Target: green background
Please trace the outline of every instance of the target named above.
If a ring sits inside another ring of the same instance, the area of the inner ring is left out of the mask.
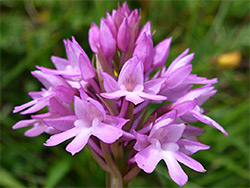
[[[117,1],[10,1],[0,1],[1,13],[0,19],[1,33],[0,39],[1,59],[1,157],[0,186],[6,187],[105,187],[105,174],[92,158],[87,147],[73,157],[64,149],[68,141],[56,147],[46,147],[42,145],[49,136],[44,134],[35,138],[28,138],[22,135],[26,129],[12,130],[12,126],[18,121],[24,119],[29,119],[28,115],[11,114],[14,107],[29,101],[28,92],[40,90],[41,84],[31,76],[30,71],[35,70],[35,65],[53,68],[50,59],[51,55],[66,57],[62,40],[74,36],[90,57],[92,56],[88,43],[88,32],[91,22],[99,24],[100,18],[105,16],[105,12],[117,8]],[[210,150],[197,152],[193,157],[202,163],[207,170],[205,174],[195,172],[183,166],[189,177],[189,182],[183,187],[249,187],[249,77],[249,10],[250,4],[248,0],[228,1],[141,1],[128,1],[130,9],[141,8],[142,15],[141,24],[145,24],[150,19],[152,23],[152,29],[157,31],[153,38],[155,44],[168,37],[173,36],[170,53],[167,65],[179,54],[187,48],[196,53],[193,63],[193,73],[210,78],[218,77],[219,83],[215,85],[218,93],[203,106],[211,112],[207,114],[222,125],[229,132],[229,139],[218,131],[206,125],[198,124],[207,131],[200,139],[206,144],[211,146]],[[165,164],[161,162],[152,174],[140,173],[134,182],[134,187],[179,187],[169,178]],[[219,55],[237,50],[242,54],[242,59],[238,68],[222,68],[218,64],[216,59]]]

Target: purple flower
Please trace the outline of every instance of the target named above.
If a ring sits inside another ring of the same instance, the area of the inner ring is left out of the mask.
[[[46,106],[49,105],[49,100],[53,97],[57,96],[56,97],[62,100],[62,102],[66,103],[67,104],[71,104],[73,100],[73,96],[75,92],[71,87],[65,80],[58,76],[44,73],[40,71],[33,71],[32,74],[35,77],[44,85],[46,89],[42,88],[40,92],[30,92],[29,94],[33,100],[20,106],[15,107],[13,111],[15,113],[25,109],[28,108],[28,109],[20,113],[23,114],[27,114],[36,112],[40,110]]]
[[[56,134],[52,136],[46,141],[45,146],[54,146],[59,144],[73,137],[75,137],[71,143],[67,145],[66,150],[73,155],[83,149],[87,143],[91,135],[92,135],[103,141],[103,142],[111,144],[121,137],[123,134],[122,126],[128,121],[125,119],[109,115],[107,115],[101,104],[97,101],[91,98],[81,99],[79,97],[75,97],[74,103],[75,111],[75,115],[71,116],[66,116],[59,118],[49,119],[43,120],[47,125],[52,127],[58,130],[63,126],[65,131],[61,133]]]
[[[137,44],[134,50],[133,55],[133,56],[137,56],[139,60],[141,60],[144,66],[144,72],[146,72],[151,66],[153,59],[153,42],[151,36],[146,34],[146,32],[145,31],[142,35],[141,41]]]
[[[125,99],[135,104],[136,105],[144,101],[144,99],[157,100],[166,100],[167,98],[163,96],[157,95],[156,95],[159,91],[161,86],[164,81],[164,79],[157,79],[149,81],[148,81],[144,83],[143,72],[143,66],[142,62],[137,59],[137,57],[133,57],[125,63],[119,75],[118,82],[114,80],[111,76],[106,73],[103,72],[101,73],[104,81],[104,86],[107,93],[101,93],[101,97],[102,96],[109,99],[116,99],[125,96]]]
[[[68,60],[58,57],[52,56],[51,59],[57,70],[45,68],[43,67],[37,66],[37,68],[41,70],[45,73],[55,75],[61,75],[73,86],[71,87],[80,88],[79,83],[81,80],[88,81],[93,78],[95,77],[95,71],[87,55],[77,42],[73,36],[72,38],[72,42],[68,39],[64,41],[67,56]]]
[[[13,130],[25,127],[30,128],[25,132],[25,136],[32,137],[45,133],[51,134],[50,138],[46,141],[45,146],[55,146],[69,139],[74,138],[66,147],[66,151],[74,155],[88,145],[95,159],[105,171],[111,173],[110,185],[122,187],[123,181],[127,182],[136,176],[138,167],[148,173],[153,172],[160,160],[165,160],[170,176],[178,185],[183,186],[187,181],[188,177],[182,169],[179,162],[198,172],[205,172],[203,165],[188,156],[200,150],[205,150],[210,147],[202,144],[198,137],[204,133],[203,129],[192,126],[191,123],[200,121],[219,130],[227,136],[226,131],[217,123],[206,115],[206,111],[200,106],[216,93],[212,84],[216,83],[218,79],[209,79],[192,74],[192,61],[194,57],[194,53],[189,54],[189,48],[180,54],[168,67],[164,66],[169,54],[172,38],[169,37],[154,46],[152,38],[155,32],[151,32],[151,22],[149,21],[140,30],[140,11],[136,10],[130,11],[126,1],[121,7],[118,3],[118,9],[106,14],[106,18],[101,18],[100,27],[93,22],[89,31],[89,45],[94,54],[92,62],[74,37],[64,41],[67,59],[53,56],[51,59],[56,69],[50,69],[38,66],[39,71],[32,72],[33,76],[37,78],[44,86],[39,92],[29,92],[32,101],[14,108],[14,113],[24,110],[21,114],[32,114],[46,107],[48,112],[43,114],[31,115],[31,119],[20,121],[14,125]],[[160,103],[165,103],[150,114],[151,108],[150,103]],[[206,85],[192,90],[194,84]]]
[[[101,51],[104,56],[108,59],[112,58],[116,50],[116,41],[113,35],[110,27],[107,21],[103,18],[101,20],[100,29],[95,25],[97,24],[92,23],[91,28],[89,31],[89,41],[91,48],[94,53],[99,53],[98,50],[99,47]]]
[[[205,172],[205,170],[201,164],[195,160],[188,156],[200,150],[204,150],[209,149],[209,146],[204,145],[198,142],[192,141],[185,139],[181,139],[186,126],[182,123],[183,124],[173,124],[173,119],[169,118],[169,113],[158,119],[155,123],[149,135],[149,136],[134,132],[137,141],[134,147],[134,149],[139,152],[135,156],[135,161],[139,168],[143,169],[145,172],[149,173],[153,172],[160,160],[164,160],[168,168],[170,176],[178,185],[183,186],[187,182],[188,178],[184,171],[182,169],[178,162],[182,163],[196,171],[201,172]]]
[[[178,104],[183,103],[188,101],[192,101],[196,100],[197,101],[195,107],[191,110],[181,116],[181,119],[186,122],[195,122],[198,120],[215,128],[219,130],[226,136],[228,136],[228,134],[224,129],[223,127],[222,127],[216,122],[209,117],[205,115],[204,114],[204,110],[199,106],[201,106],[211,97],[218,91],[214,90],[214,87],[210,87],[210,85],[207,85],[200,88],[194,89],[189,92],[182,97],[177,100],[173,105],[174,110],[177,105],[178,107]]]
[[[55,97],[53,97],[49,99],[49,112],[44,114],[34,115],[31,116],[32,119],[28,120],[22,120],[16,123],[12,128],[15,129],[32,126],[33,127],[25,132],[25,136],[32,137],[38,136],[39,135],[43,133],[54,134],[60,132],[52,127],[47,126],[44,122],[45,119],[57,118],[62,116],[73,115],[73,112],[70,106],[64,103],[63,103]]]
[[[122,23],[119,28],[117,36],[117,45],[120,50],[124,52],[127,51],[128,48],[130,43],[131,35],[130,28],[128,24],[127,18],[124,18]]]

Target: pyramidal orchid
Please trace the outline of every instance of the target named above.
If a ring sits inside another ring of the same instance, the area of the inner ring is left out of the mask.
[[[31,119],[21,120],[14,125],[13,130],[25,127],[30,127],[24,134],[29,137],[34,137],[44,133],[49,134],[49,138],[45,141],[44,146],[52,147],[73,139],[66,145],[66,151],[75,155],[87,146],[96,161],[106,172],[108,176],[107,187],[127,187],[141,170],[147,173],[152,173],[162,159],[165,163],[169,174],[173,181],[180,186],[186,184],[188,177],[181,167],[180,163],[198,172],[205,172],[204,167],[197,161],[191,158],[191,155],[201,150],[206,150],[210,147],[202,143],[198,137],[204,134],[204,130],[191,124],[198,121],[220,130],[225,136],[229,136],[224,128],[211,118],[203,108],[203,104],[216,93],[213,85],[219,81],[215,78],[209,79],[192,74],[192,61],[195,54],[189,53],[189,49],[185,50],[173,61],[168,63],[168,59],[172,37],[168,37],[158,44],[154,44],[150,21],[140,27],[141,12],[136,9],[131,11],[126,2],[115,10],[106,13],[106,18],[101,18],[100,26],[91,22],[89,33],[89,44],[93,54],[87,55],[75,38],[64,40],[67,58],[52,56],[51,60],[56,69],[52,69],[36,66],[40,70],[33,71],[32,75],[40,81],[44,87],[40,91],[30,92],[31,101],[14,108],[13,113],[31,114]],[[157,103],[158,107],[152,111],[151,103]]]

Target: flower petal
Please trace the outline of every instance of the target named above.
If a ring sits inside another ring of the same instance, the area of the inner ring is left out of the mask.
[[[105,123],[111,125],[120,129],[129,121],[130,121],[129,119],[125,119],[120,117],[108,115],[106,117]]]
[[[81,53],[79,57],[79,67],[81,71],[81,73],[83,80],[87,81],[88,80],[95,77],[95,71],[88,57],[85,53]]]
[[[60,131],[65,131],[73,128],[74,127],[74,123],[77,119],[78,118],[74,115],[70,116],[65,116],[57,118],[45,119],[44,121],[46,125],[47,123],[47,125],[52,127]]]
[[[170,46],[172,38],[171,36],[170,38],[168,38],[162,41],[154,47],[154,51],[153,64],[154,69],[156,69],[164,65],[168,57],[169,53]]]
[[[70,65],[69,64],[68,60],[64,59],[60,57],[53,56],[52,55],[51,60],[58,71],[59,70],[65,70],[66,66]]]
[[[210,146],[205,145],[198,142],[185,139],[181,139],[177,142],[180,148],[179,151],[187,155],[191,155],[195,153],[200,150],[206,150],[210,148]]]
[[[18,122],[11,128],[16,129],[17,129],[25,127],[30,126],[37,122],[37,120],[35,119],[30,119],[28,120],[22,120]]]
[[[100,48],[105,56],[107,58],[113,56],[115,52],[116,48],[116,42],[114,38],[110,28],[109,28],[108,24],[104,18],[101,19],[100,28],[100,32],[99,36]]]
[[[144,89],[143,91],[147,93],[153,94],[157,94],[160,90],[162,85],[166,80],[165,78],[158,78],[160,79],[156,79],[150,80],[144,83]]]
[[[192,69],[192,65],[186,65],[188,66],[183,66],[179,68],[178,68],[173,71],[167,76],[166,83],[165,83],[167,88],[172,89],[176,87],[182,83],[188,76],[191,73]]]
[[[70,138],[71,138],[77,135],[78,134],[80,129],[78,127],[74,127],[74,128],[68,130],[64,132],[53,135],[46,141],[47,142],[43,144],[46,146],[54,146],[59,144]]]
[[[135,135],[136,142],[134,146],[134,148],[136,151],[140,151],[142,150],[150,144],[148,140],[148,136],[143,134],[141,134],[133,130],[133,134]]]
[[[134,84],[134,86],[139,85],[143,85],[144,80],[143,75],[143,65],[141,61],[136,57],[132,57],[124,64],[119,75],[118,81],[118,85],[121,86],[121,85]]]
[[[107,93],[115,92],[115,91],[119,90],[119,87],[117,81],[113,79],[110,75],[105,72],[102,72],[100,71],[101,76],[103,77],[103,81],[104,87]]]
[[[71,153],[73,155],[74,155],[80,151],[84,148],[88,141],[90,136],[91,136],[91,129],[80,129],[79,135],[78,133],[75,138],[67,145],[66,150],[67,151]]]
[[[48,127],[43,123],[41,122],[40,124],[33,127],[25,132],[24,135],[28,137],[34,137],[38,136],[43,133],[45,132]]]
[[[126,93],[124,91],[120,90],[117,91],[109,93],[101,93],[100,95],[105,98],[112,99],[117,99],[126,95]]]
[[[177,161],[174,157],[172,152],[164,152],[163,158],[168,168],[169,174],[172,179],[180,186],[182,186],[187,183],[188,178],[184,171],[182,169],[180,165],[179,165]]]
[[[153,145],[151,145],[138,152],[135,156],[135,160],[139,168],[143,169],[146,173],[152,173],[156,167],[159,162],[162,158],[161,150],[160,150],[155,146]]]
[[[193,109],[190,113],[197,119],[202,122],[209,125],[214,128],[218,129],[219,130],[227,137],[228,137],[228,133],[225,131],[223,127],[222,127],[216,122],[209,117],[198,112],[194,110]]]
[[[97,47],[100,47],[99,40],[99,36],[100,30],[96,24],[95,23],[91,23],[91,27],[89,31],[89,38],[88,36],[89,44],[91,49],[94,53],[98,53]]]
[[[92,135],[96,136],[98,138],[104,142],[110,144],[114,142],[118,139],[123,135],[123,130],[120,129],[116,127],[109,125],[105,123],[99,122],[99,120],[98,119],[94,119],[93,122],[92,127],[93,125]]]
[[[174,102],[173,107],[173,109],[177,110],[178,114],[176,115],[179,117],[185,114],[191,110],[195,108],[197,101],[197,99],[192,100],[186,101],[179,103],[175,104]]]
[[[131,102],[135,104],[136,105],[144,101],[145,100],[141,98],[137,93],[130,92],[126,94],[125,98],[126,100]]]
[[[139,95],[140,97],[152,100],[166,100],[167,98],[167,97],[160,95],[151,94],[143,92],[142,91]]]
[[[200,163],[188,156],[180,152],[175,152],[173,153],[175,158],[175,159],[187,166],[192,169],[199,172],[204,172],[206,171]]]

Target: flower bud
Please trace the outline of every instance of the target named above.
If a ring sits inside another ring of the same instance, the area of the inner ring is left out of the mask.
[[[100,30],[99,40],[100,44],[100,48],[106,58],[111,57],[113,56],[116,50],[116,42],[108,25],[106,20],[103,18],[101,19]]]
[[[89,31],[89,44],[91,49],[94,53],[98,53],[98,51],[96,47],[96,46],[99,47],[100,47],[99,40],[99,36],[100,30],[96,24],[95,23],[91,23],[91,27]]]
[[[145,33],[144,33],[140,42],[140,43],[137,44],[134,51],[133,56],[137,56],[137,58],[141,60],[143,62],[144,66],[144,72],[145,72],[150,68],[152,63],[153,57],[152,52],[153,54],[153,42],[151,36],[150,36]]]
[[[144,36],[144,34],[145,32],[147,36],[148,35],[151,37],[152,36],[151,31],[151,22],[150,21],[146,23],[140,31],[139,35],[136,41],[136,45],[141,42]]]
[[[155,46],[154,50],[153,50],[154,55],[153,60],[153,68],[155,69],[160,67],[164,65],[168,57],[169,53],[170,46],[172,38],[171,36],[170,38],[168,38],[164,40]]]
[[[122,23],[119,28],[117,36],[117,44],[119,49],[124,52],[127,51],[129,43],[130,43],[131,34],[130,29],[127,22],[127,18],[124,18],[124,19]]]
[[[106,20],[111,31],[114,37],[115,38],[116,38],[117,32],[117,30],[115,25],[114,20],[108,12],[106,14]]]

